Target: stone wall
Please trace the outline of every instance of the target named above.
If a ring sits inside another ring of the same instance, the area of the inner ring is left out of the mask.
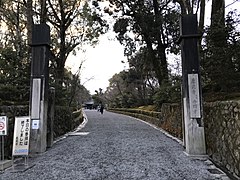
[[[162,123],[161,128],[162,128],[167,131],[172,135],[182,140],[183,139],[182,126],[182,115],[181,117],[182,112],[180,104],[163,104],[163,105],[161,109],[162,117]]]
[[[204,119],[205,133],[207,153],[212,160],[219,166],[234,175],[240,177],[240,101],[223,101],[225,102],[220,102],[204,103],[203,115]],[[163,123],[161,127],[176,137],[182,140],[182,115],[180,105],[174,104],[164,104],[161,110],[162,113]]]
[[[208,154],[213,160],[217,164],[233,174],[240,176],[240,101],[226,101],[224,102],[218,102],[208,103],[204,104],[204,117],[205,129],[207,152]]]

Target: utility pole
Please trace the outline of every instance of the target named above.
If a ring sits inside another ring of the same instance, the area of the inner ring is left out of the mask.
[[[198,33],[197,15],[191,14],[182,15],[180,21],[180,39],[181,45],[182,67],[182,73],[183,79],[182,88],[183,108],[184,130],[184,142],[186,149],[186,153],[193,156],[197,155],[205,155],[206,153],[205,139],[204,126],[202,112],[202,96],[200,80],[200,68],[199,59],[198,44],[198,40],[200,36]]]
[[[47,119],[48,97],[48,91],[49,67],[48,69],[49,64],[50,30],[49,26],[45,24],[37,24],[33,25],[32,38],[32,45],[31,43],[32,48],[31,81],[31,87],[30,108],[31,124],[30,147],[30,153],[41,153],[46,151],[47,143]]]

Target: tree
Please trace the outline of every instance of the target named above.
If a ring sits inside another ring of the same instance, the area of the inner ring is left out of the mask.
[[[94,8],[90,5],[88,1],[75,0],[71,1],[53,0],[42,0],[34,2],[37,4],[33,8],[34,15],[33,19],[38,23],[46,23],[50,24],[52,45],[51,54],[52,56],[50,66],[50,71],[55,79],[53,81],[56,88],[56,98],[60,97],[65,90],[66,82],[64,79],[67,74],[65,74],[65,63],[68,57],[71,53],[75,54],[84,44],[89,44],[93,45],[97,43],[99,36],[107,31],[107,25],[105,21],[101,19],[101,16],[99,16]],[[74,79],[78,79],[77,75]],[[72,81],[72,83],[76,83],[76,81]],[[70,100],[71,105],[72,100]],[[72,86],[77,87],[76,85]]]
[[[76,87],[76,90],[71,90],[72,94],[77,94],[80,88],[80,81],[76,80],[77,84],[73,80],[66,82],[64,78],[65,73],[70,76],[64,67],[66,59],[70,53],[74,53],[82,43],[96,43],[100,34],[105,32],[107,25],[87,3],[80,2],[80,0],[70,1],[50,1],[45,0],[35,1],[30,0],[16,1],[5,0],[0,2],[1,26],[1,45],[0,50],[2,54],[0,58],[1,70],[0,69],[1,82],[9,82],[2,85],[6,88],[12,90],[15,88],[11,88],[10,84],[19,90],[28,88],[28,91],[24,92],[28,95],[20,95],[26,100],[30,100],[26,97],[29,97],[30,69],[31,50],[29,46],[31,44],[32,32],[32,27],[33,23],[43,23],[47,22],[51,26],[52,34],[52,54],[53,56],[50,68],[50,81],[56,84],[56,78],[60,84],[60,88],[56,87],[57,91],[63,86]],[[70,98],[69,103],[73,102],[74,100]],[[77,76],[72,79],[78,79]],[[69,83],[74,83],[71,85],[67,84]],[[9,91],[10,94],[13,91]]]
[[[118,74],[113,75],[111,79],[109,81],[109,87],[107,87],[107,89],[104,95],[107,100],[110,107],[124,107],[122,103],[122,101],[124,97],[124,92],[123,92],[125,88],[123,77],[125,73],[123,71]]]
[[[204,30],[204,26],[205,12],[205,7],[206,3],[205,0],[175,0],[172,2],[176,2],[180,5],[181,9],[181,14],[197,14],[199,11],[199,33],[202,34],[203,34]]]
[[[157,90],[153,97],[153,101],[155,106],[160,109],[164,103],[180,103],[181,101],[181,78],[183,78],[179,75],[175,75],[171,74],[170,79],[171,81],[167,84],[163,84],[165,85]]]
[[[0,49],[0,99],[0,104],[9,105],[22,103],[23,104],[27,104],[27,103],[29,99],[29,81],[30,75],[28,72],[29,67],[28,63],[26,63],[22,61],[16,61],[16,59],[18,59],[16,51],[10,47],[6,47],[2,49]]]
[[[65,74],[63,81],[64,86],[62,87],[61,91],[58,91],[59,95],[58,93],[59,97],[56,100],[56,104],[64,106],[73,107],[75,107],[90,99],[90,94],[88,90],[82,85],[81,84],[81,80],[80,75],[82,63],[81,63],[77,72],[74,75],[71,71],[71,69],[65,69],[64,75]],[[51,85],[53,82],[53,80],[51,80]]]
[[[114,9],[114,10],[121,14],[121,17],[117,19],[114,26],[114,30],[118,35],[118,40],[126,46],[125,55],[130,56],[136,51],[139,46],[143,46],[147,48],[150,62],[149,62],[152,66],[154,68],[155,76],[158,80],[160,86],[168,81],[168,67],[166,53],[167,49],[172,50],[175,48],[170,48],[170,44],[173,45],[174,38],[176,40],[178,35],[176,29],[178,25],[177,9],[173,7],[170,1],[162,1],[160,2],[156,0],[152,1],[132,1],[128,0],[124,1],[119,1],[111,0],[110,3],[118,8]],[[106,12],[113,14],[109,7]]]
[[[207,60],[207,64],[209,65],[210,74],[211,81],[216,91],[226,91],[227,87],[226,84],[227,80],[229,77],[229,73],[231,70],[231,60],[226,56],[225,56],[227,48],[227,37],[225,25],[225,0],[218,1],[214,0],[212,1],[211,22],[211,23],[208,36],[209,36],[209,42],[208,40],[209,46],[208,44],[210,54],[211,54]]]
[[[212,18],[211,25],[208,29],[205,43],[204,52],[204,57],[202,64],[204,75],[204,80],[205,85],[204,89],[206,92],[231,93],[237,91],[239,84],[239,61],[237,60],[239,57],[239,53],[237,53],[239,50],[239,31],[237,25],[239,23],[239,19],[234,12],[229,12],[225,19],[225,6],[223,1],[222,4],[215,4],[216,7],[212,7]]]
[[[102,88],[97,89],[99,90],[95,90],[95,94],[91,96],[93,97],[92,98],[94,101],[94,107],[98,107],[99,105],[104,106],[106,103],[106,101],[103,90]]]
[[[107,25],[105,21],[100,18],[97,14],[89,5],[87,1],[83,2],[79,0],[68,1],[56,0],[47,0],[47,18],[47,22],[51,23],[52,31],[51,31],[53,47],[52,51],[54,56],[52,64],[54,67],[56,80],[61,87],[64,75],[64,69],[66,60],[70,53],[75,51],[78,46],[88,42],[88,43],[93,44],[97,43],[99,35],[104,33],[106,29]]]
[[[24,2],[26,9],[27,24],[27,28],[28,44],[30,45],[32,42],[32,36],[33,20],[33,13],[32,0],[24,0]],[[30,53],[30,47],[29,49],[29,55]]]
[[[130,69],[127,71],[122,71],[119,73],[114,75],[109,81],[109,86],[104,94],[104,96],[107,101],[111,107],[135,107],[150,104],[153,102],[152,97],[154,93],[154,87],[153,89],[155,79],[154,78],[150,78],[150,73],[143,70],[144,69],[143,64],[139,63],[139,61],[136,62],[138,63],[133,66],[130,65]],[[137,59],[137,56],[136,59],[130,61],[132,62]]]
[[[0,6],[1,23],[1,27],[2,36],[1,34],[0,61],[0,78],[1,84],[0,90],[1,92],[0,96],[3,102],[13,104],[13,103],[26,102],[29,100],[30,66],[27,54],[27,36],[25,32],[26,24],[24,13],[25,13],[25,9],[20,1],[6,1]]]
[[[151,104],[153,102],[152,97],[154,94],[158,85],[157,80],[154,75],[154,69],[151,65],[151,63],[149,66],[149,59],[148,52],[147,48],[140,48],[138,52],[133,56],[129,58],[129,69],[130,67],[129,74],[129,78],[131,83],[134,84],[134,88],[137,89],[137,95],[140,106],[141,105]]]
[[[171,74],[169,83],[165,83],[165,84],[158,88],[158,84],[153,72],[153,67],[149,66],[149,62],[147,52],[148,54],[147,48],[141,48],[136,54],[129,59],[129,70],[120,72],[119,74],[115,74],[109,81],[109,86],[104,94],[109,103],[111,107],[136,107],[145,105],[154,104],[158,107],[161,107],[163,103],[170,103],[180,102],[180,98],[181,90],[180,81],[181,77],[178,73],[177,75]]]

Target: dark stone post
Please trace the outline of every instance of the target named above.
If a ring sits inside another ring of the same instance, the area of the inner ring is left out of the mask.
[[[30,148],[30,153],[40,153],[45,151],[47,145],[46,141],[47,137],[47,119],[48,97],[48,93],[49,65],[49,57],[50,33],[50,29],[48,25],[44,24],[33,25],[32,38],[32,51],[31,74],[31,88],[30,107],[31,125]]]
[[[206,153],[205,141],[204,126],[202,116],[202,95],[200,81],[200,67],[199,63],[198,40],[199,36],[198,32],[197,15],[191,14],[186,15],[182,15],[180,21],[180,39],[181,45],[182,67],[182,72],[183,80],[182,89],[183,107],[184,131],[184,140],[186,151],[189,155],[205,155]]]

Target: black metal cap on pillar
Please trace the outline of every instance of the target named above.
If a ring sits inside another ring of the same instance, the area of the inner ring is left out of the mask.
[[[34,46],[43,46],[50,45],[50,27],[46,24],[37,24],[33,25],[32,37],[32,41],[31,45]]]
[[[32,49],[32,60],[31,75],[33,78],[38,77],[40,78],[44,76],[46,77],[44,78],[48,77],[48,73],[49,57],[50,37],[50,27],[46,24],[35,24],[34,26],[33,24],[32,39],[32,45],[31,43]]]
[[[180,19],[180,26],[181,24],[180,32],[180,36],[189,35],[187,36],[192,35],[190,36],[194,35],[197,35],[198,31],[197,26],[198,28],[197,19],[197,15],[195,14],[189,14],[187,15],[182,15]]]

